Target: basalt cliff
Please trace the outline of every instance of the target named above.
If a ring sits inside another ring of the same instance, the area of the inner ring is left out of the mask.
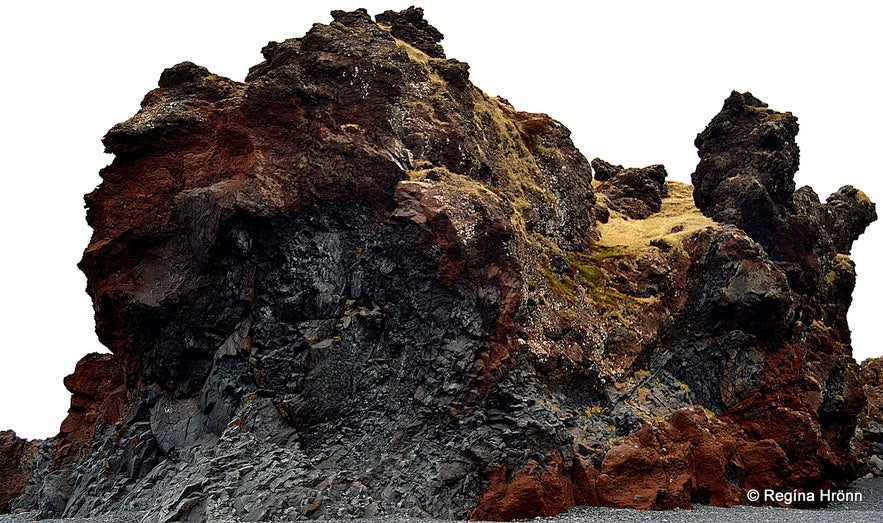
[[[103,141],[114,162],[101,171],[102,184],[85,198],[93,236],[82,259],[100,340],[112,353],[86,356],[64,383],[74,396],[58,436],[37,444],[2,434],[0,463],[9,473],[0,508],[71,517],[118,511],[144,514],[144,521],[207,520],[265,521],[395,514],[501,520],[556,514],[578,504],[664,509],[702,504],[744,504],[752,488],[817,490],[844,486],[862,472],[854,439],[867,395],[851,350],[846,315],[855,281],[850,246],[876,217],[874,205],[861,191],[846,185],[822,203],[810,187],[795,189],[797,118],[735,91],[696,140],[700,159],[690,185],[667,181],[665,167],[624,168],[599,159],[590,162],[575,148],[564,125],[544,114],[525,113],[471,85],[468,64],[445,57],[440,34],[415,8],[370,17],[365,11],[333,12],[331,24],[316,24],[304,37],[269,44],[242,83],[186,62],[165,70],[135,116],[111,128]]]

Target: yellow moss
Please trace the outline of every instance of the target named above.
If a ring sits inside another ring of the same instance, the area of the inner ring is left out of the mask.
[[[815,376],[811,375],[806,375],[806,377],[816,388],[817,389],[814,389],[819,391],[824,390],[824,388],[817,378]]]
[[[852,262],[848,255],[842,254],[837,254],[834,259],[833,262],[832,270],[825,274],[825,281],[828,285],[832,285],[837,281],[839,274],[852,272],[853,267]]]
[[[825,281],[828,285],[832,285],[835,281],[837,276],[835,272],[833,271],[829,271],[825,276]]]
[[[405,50],[410,60],[425,66],[428,68],[431,58],[424,52],[412,46],[406,42],[395,38],[395,42],[397,46]],[[383,29],[390,30],[389,26],[379,26]]]
[[[422,112],[422,116],[424,116],[437,125],[442,126],[448,125],[450,124],[440,120],[434,107],[425,101],[419,100],[408,101],[403,104],[403,106],[413,109],[419,110],[418,114]]]
[[[859,190],[856,191],[855,197],[856,201],[864,205],[872,205],[872,202],[868,196],[863,191]]]
[[[525,145],[520,130],[516,128],[517,123],[515,111],[495,98],[491,98],[477,88],[471,88],[473,102],[472,119],[474,125],[485,130],[486,142],[476,144],[479,156],[492,156],[503,168],[505,174],[494,186],[470,178],[470,184],[484,185],[494,194],[509,201],[514,211],[511,222],[516,231],[529,240],[523,214],[530,205],[526,196],[527,191],[542,195],[546,190],[538,186],[534,178],[540,171],[533,156]],[[449,124],[439,120],[436,105],[450,104],[451,95],[446,94],[449,90],[447,83],[436,71],[432,64],[439,61],[403,41],[396,39],[396,45],[406,52],[410,60],[423,68],[433,86],[434,91],[427,95],[425,99],[406,102],[407,106],[418,111],[435,124],[440,126]],[[421,180],[425,177],[425,166],[415,166],[409,174],[410,179]],[[537,115],[539,119],[549,119],[544,115]]]
[[[662,200],[661,210],[645,219],[639,220],[627,219],[611,209],[609,223],[597,225],[601,237],[597,245],[609,247],[618,247],[632,253],[648,250],[650,240],[661,239],[672,245],[679,243],[685,237],[694,232],[703,228],[717,226],[716,222],[705,216],[694,205],[692,195],[692,186],[674,181],[668,181],[669,196]],[[606,198],[599,193],[599,197],[602,201]]]
[[[492,187],[483,184],[472,178],[451,172],[445,166],[434,166],[424,160],[415,163],[414,167],[407,172],[408,180],[419,181],[424,181],[429,173],[432,172],[436,178],[432,183],[436,185],[449,187],[454,189],[462,195],[473,195],[477,197],[486,197],[499,198],[497,191],[494,191]]]
[[[816,319],[811,323],[810,327],[816,330],[826,331],[830,330],[830,327],[821,321],[817,319]]]
[[[587,297],[594,303],[617,309],[628,297],[608,284],[607,271],[604,266],[606,261],[624,256],[620,249],[594,245],[588,253],[569,253],[567,257],[574,281],[578,283],[585,289]]]
[[[473,96],[474,109],[473,113],[475,125],[486,127],[483,118],[489,119],[493,128],[488,130],[490,136],[496,135],[498,139],[491,143],[487,144],[488,148],[494,148],[507,169],[509,189],[515,197],[523,197],[524,193],[531,190],[541,193],[545,192],[545,188],[539,187],[531,175],[540,172],[536,162],[525,144],[519,131],[515,129],[513,125],[519,125],[517,121],[513,123],[515,115],[513,110],[503,105],[497,100],[476,89]]]
[[[834,259],[835,268],[844,271],[848,272],[852,270],[852,264],[851,260],[847,254],[838,253]]]
[[[602,412],[603,409],[599,406],[594,406],[587,407],[583,410],[583,414],[587,417],[592,417],[593,414],[597,414],[601,412]]]
[[[543,273],[546,277],[549,283],[552,292],[570,301],[575,300],[575,287],[572,280],[569,280],[569,285],[564,278],[560,279],[545,265],[541,265],[540,268]]]
[[[485,181],[458,175],[418,158],[408,174],[410,180],[424,181],[431,172],[431,178],[454,184],[460,190],[488,193],[507,202],[513,210],[510,219],[513,228],[537,253],[540,261],[553,253],[566,256],[571,269],[560,275],[552,273],[548,262],[536,261],[534,266],[548,279],[548,286],[544,285],[540,277],[530,281],[528,288],[533,291],[544,287],[573,305],[596,305],[601,313],[617,317],[625,326],[630,312],[624,310],[638,304],[609,284],[611,267],[606,262],[629,254],[615,242],[604,242],[617,239],[613,232],[602,233],[602,242],[593,246],[588,253],[562,253],[554,240],[534,232],[528,233],[525,216],[530,216],[532,204],[555,205],[557,199],[545,179],[534,154],[561,154],[557,149],[541,144],[541,138],[557,123],[545,114],[518,112],[509,105],[487,95],[478,89],[471,88],[471,119],[457,124],[483,130],[476,136],[484,136],[475,145],[479,158],[499,167]],[[411,63],[419,65],[428,77],[427,93],[418,100],[406,102],[406,111],[437,126],[451,125],[438,119],[444,117],[444,108],[450,106],[456,98],[450,95],[450,88],[436,71],[437,60],[401,40],[396,40],[396,45],[406,52]],[[679,201],[673,197],[665,209],[673,212]],[[611,222],[626,222],[612,213]],[[633,239],[635,234],[624,230]]]

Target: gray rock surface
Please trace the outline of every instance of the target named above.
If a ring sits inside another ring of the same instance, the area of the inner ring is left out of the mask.
[[[861,495],[861,501],[836,502],[824,509],[809,510],[772,507],[760,507],[742,506],[723,508],[698,505],[692,510],[654,511],[641,511],[630,509],[615,509],[599,507],[575,507],[568,512],[553,517],[532,519],[539,523],[580,523],[588,521],[607,523],[788,523],[796,521],[812,523],[878,523],[883,517],[883,478],[861,479],[852,485],[847,492]],[[147,513],[133,512],[124,512],[87,518],[48,519],[43,523],[139,523],[149,521],[164,521],[160,518],[153,519]],[[402,516],[386,516],[375,518],[324,520],[346,523],[439,523],[443,520]],[[0,523],[29,523],[35,520],[35,512],[13,515],[0,515]],[[207,520],[216,523],[238,523],[252,520],[244,519],[212,519]]]

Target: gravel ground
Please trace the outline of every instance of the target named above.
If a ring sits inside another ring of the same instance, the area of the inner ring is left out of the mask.
[[[861,479],[853,484],[849,492],[861,493],[861,501],[834,503],[824,510],[813,510],[741,506],[729,508],[698,506],[693,510],[680,510],[659,512],[591,507],[580,507],[558,516],[528,520],[539,523],[570,523],[595,522],[628,523],[648,522],[659,523],[771,523],[800,521],[810,523],[877,523],[883,520],[883,478]],[[82,519],[63,519],[42,520],[43,523],[137,523],[150,521],[143,514],[129,513]],[[408,518],[385,517],[367,520],[340,520],[346,523],[442,523],[438,520]],[[34,521],[34,513],[13,515],[0,515],[0,523],[28,523]]]

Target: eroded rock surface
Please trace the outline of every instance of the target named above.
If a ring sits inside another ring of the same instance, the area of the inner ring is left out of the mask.
[[[874,205],[863,192],[846,185],[830,196],[826,205],[820,204],[818,196],[808,186],[795,190],[794,175],[799,167],[799,150],[795,140],[798,130],[797,118],[792,114],[775,111],[749,93],[733,93],[726,101],[722,110],[695,140],[701,160],[692,176],[696,204],[705,214],[722,223],[732,224],[749,233],[786,272],[792,285],[804,293],[811,293],[815,282],[824,274],[824,267],[837,254],[848,254],[854,241],[877,216]]]
[[[861,374],[863,389],[867,399],[866,405],[860,416],[856,442],[857,449],[865,467],[865,473],[878,477],[883,476],[883,358],[871,358],[861,363]]]
[[[620,166],[615,166],[596,157],[591,163],[597,179],[600,183],[595,189],[607,196],[607,205],[614,210],[631,219],[643,219],[660,210],[662,199],[667,196],[668,189],[666,182],[667,173],[664,166],[659,164],[641,168],[624,168]]]
[[[413,8],[400,13],[333,12],[330,25],[317,24],[302,38],[269,43],[243,83],[223,78],[188,62],[166,69],[136,115],[111,129],[104,140],[115,161],[101,172],[103,184],[86,198],[93,236],[81,263],[95,308],[97,333],[114,355],[89,356],[66,383],[75,396],[59,437],[42,444],[29,485],[12,506],[55,516],[85,516],[111,511],[149,511],[151,520],[282,520],[400,514],[449,518],[513,519],[555,514],[579,504],[654,508],[743,503],[749,488],[816,489],[844,485],[858,473],[851,443],[864,399],[850,352],[846,313],[855,275],[848,248],[874,216],[873,203],[849,186],[821,205],[808,188],[794,191],[796,118],[770,111],[752,96],[734,94],[700,138],[694,207],[690,187],[666,181],[662,165],[632,170],[596,163],[610,209],[600,225],[591,168],[562,124],[543,114],[521,112],[470,84],[467,64],[445,57],[438,32]],[[762,210],[770,220],[751,221]]]
[[[9,502],[23,493],[33,473],[39,441],[30,441],[20,438],[12,431],[0,431],[0,476],[3,480],[0,484],[0,513],[6,513],[9,508]]]

